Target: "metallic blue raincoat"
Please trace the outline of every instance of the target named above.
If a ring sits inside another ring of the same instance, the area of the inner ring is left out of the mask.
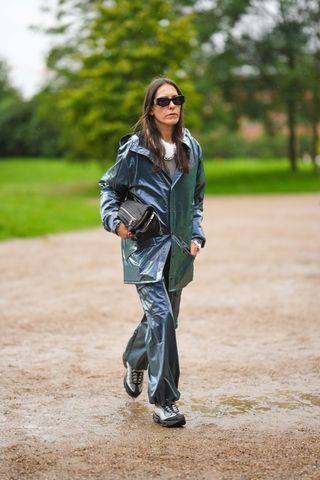
[[[204,171],[201,147],[188,130],[184,128],[183,145],[186,150],[189,163],[189,173],[185,174],[177,169],[172,179],[169,174],[162,170],[158,173],[154,173],[154,165],[151,152],[144,146],[143,137],[140,133],[128,135],[121,140],[117,158],[115,165],[109,169],[99,182],[101,189],[101,215],[104,228],[109,231],[114,232],[119,223],[118,212],[120,204],[127,198],[139,201],[145,204],[152,205],[158,214],[161,223],[162,235],[142,241],[129,240],[122,240],[122,255],[125,283],[139,284],[152,283],[161,281],[163,270],[168,254],[171,248],[168,291],[179,291],[193,279],[193,265],[194,257],[190,256],[189,248],[191,239],[198,239],[204,247],[205,238],[201,225],[203,208],[204,186]]]

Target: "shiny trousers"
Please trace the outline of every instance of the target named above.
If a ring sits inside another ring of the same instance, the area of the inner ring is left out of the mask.
[[[163,279],[159,282],[136,285],[137,289],[144,311],[144,315],[141,322],[135,330],[127,345],[123,358],[124,366],[128,362],[132,368],[139,370],[148,370],[148,395],[150,403],[163,404],[166,400],[175,401],[179,399],[180,395],[178,388],[180,370],[176,338],[176,332],[181,296],[181,291],[167,292],[167,271],[165,267]]]

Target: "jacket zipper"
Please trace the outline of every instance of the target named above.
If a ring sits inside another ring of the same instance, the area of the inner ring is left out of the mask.
[[[123,207],[122,206],[122,210],[128,214],[131,218],[130,222],[129,223],[130,226],[136,219],[132,214],[131,216],[131,213]]]

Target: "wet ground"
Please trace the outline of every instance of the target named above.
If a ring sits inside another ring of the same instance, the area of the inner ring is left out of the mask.
[[[320,479],[320,334],[320,195],[288,195],[283,196],[231,197],[207,198],[205,228],[209,242],[196,260],[195,281],[184,290],[178,332],[181,369],[181,407],[187,418],[186,428],[166,429],[152,423],[152,408],[148,405],[146,391],[136,401],[127,397],[122,386],[123,370],[121,355],[127,340],[141,316],[141,309],[133,287],[122,284],[118,238],[100,229],[34,239],[9,241],[0,243],[0,344],[1,401],[0,422],[0,479],[50,480],[162,478],[171,479]]]

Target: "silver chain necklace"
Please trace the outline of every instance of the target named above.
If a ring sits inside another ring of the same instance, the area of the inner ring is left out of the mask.
[[[165,161],[171,161],[175,157],[176,151],[176,146],[174,143],[172,144],[161,139],[163,145],[165,149],[165,153],[164,158]]]

